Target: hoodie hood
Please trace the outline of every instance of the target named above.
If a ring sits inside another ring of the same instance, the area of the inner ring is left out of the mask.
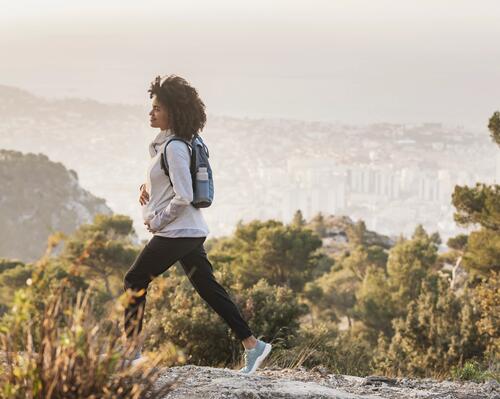
[[[149,152],[152,158],[153,157],[158,153],[158,151],[159,147],[164,143],[168,140],[167,139],[174,135],[171,129],[166,129],[168,130],[161,130],[149,145]]]

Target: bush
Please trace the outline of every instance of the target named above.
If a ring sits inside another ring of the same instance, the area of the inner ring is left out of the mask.
[[[372,350],[368,341],[356,333],[355,330],[339,332],[326,325],[317,325],[315,327],[300,331],[291,348],[287,349],[278,349],[272,352],[270,362],[273,366],[287,368],[294,368],[303,367],[310,369],[320,366],[325,368],[331,372],[343,374],[364,376],[372,372],[370,364],[372,356]]]
[[[68,280],[62,280],[57,290],[48,293],[38,334],[40,338],[38,345],[33,338],[33,324],[30,317],[30,311],[34,309],[24,289],[18,290],[13,312],[10,317],[4,321],[0,335],[3,358],[0,367],[0,398],[70,398],[161,398],[171,390],[171,383],[158,388],[153,387],[159,373],[158,364],[171,361],[163,356],[155,356],[148,364],[153,366],[147,370],[144,366],[127,367],[127,363],[139,342],[137,340],[131,345],[125,345],[121,348],[116,347],[121,335],[117,323],[96,322],[92,315],[91,287],[85,291],[79,290],[75,301],[67,294]]]
[[[146,309],[145,317],[148,321],[146,328],[149,336],[145,344],[150,348],[157,348],[161,342],[167,340],[183,348],[187,360],[192,364],[219,367],[236,367],[241,359],[242,344],[222,318],[199,296],[186,278],[176,273],[171,273],[168,278],[158,277],[148,290],[148,305]],[[233,289],[225,287],[257,338],[272,342],[278,346],[289,347],[299,327],[299,317],[307,311],[306,306],[299,304],[291,288],[271,286],[263,279],[250,288],[240,291],[236,285]],[[218,281],[228,280],[217,272],[216,277]]]
[[[145,347],[158,351],[162,342],[169,341],[181,348],[187,361],[191,364],[209,366],[225,366],[237,360],[241,349],[241,343],[234,338],[231,331],[222,318],[203,301],[185,277],[172,273],[168,278],[158,277],[148,289],[147,300],[144,329],[148,336],[145,341]]]
[[[477,324],[480,315],[469,293],[464,293],[463,297],[458,297],[449,287],[449,283],[441,278],[429,278],[422,283],[422,290],[418,298],[409,303],[406,317],[394,320],[395,333],[391,339],[381,336],[376,357],[374,361],[378,372],[399,376],[433,377],[440,378],[448,374],[453,366],[466,361],[482,357],[486,346],[486,337],[478,333]]]
[[[471,381],[480,382],[484,382],[486,379],[491,378],[495,379],[498,381],[500,377],[498,373],[494,373],[484,369],[479,362],[475,361],[467,361],[463,367],[452,367],[451,374],[454,379]]]
[[[281,286],[270,285],[266,280],[262,278],[253,286],[240,293],[243,304],[242,311],[255,335],[262,338],[267,341],[276,341],[281,346],[286,347],[290,347],[300,327],[299,318],[308,313],[308,307],[304,304],[300,304],[295,293],[290,288]]]

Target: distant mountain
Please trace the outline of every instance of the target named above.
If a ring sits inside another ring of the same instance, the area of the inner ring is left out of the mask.
[[[104,120],[111,116],[114,118],[126,118],[131,114],[137,113],[139,107],[123,104],[104,104],[91,99],[74,98],[52,99],[48,99],[34,95],[28,91],[15,87],[0,84],[0,115],[4,118],[18,118],[33,119],[38,122],[41,119],[44,124],[49,122],[55,118],[67,119],[68,121],[77,120],[83,116],[89,121]]]
[[[0,232],[0,257],[9,258],[16,258],[28,263],[39,258],[45,252],[48,236],[55,231],[61,231],[65,233],[71,233],[81,224],[91,222],[97,213],[111,214],[112,210],[107,206],[105,200],[97,197],[80,187],[76,171],[68,170],[61,162],[52,162],[46,155],[29,153],[25,154],[17,151],[0,149],[0,224],[2,228]]]

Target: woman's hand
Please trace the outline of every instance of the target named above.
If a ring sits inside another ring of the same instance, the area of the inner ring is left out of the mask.
[[[150,226],[149,221],[147,221],[143,223],[146,225],[148,231],[152,233],[153,233],[157,232],[153,230],[152,229]]]
[[[158,211],[155,211],[154,214],[147,218],[148,219],[144,221],[144,223],[146,226],[148,231],[152,233],[157,233],[155,232],[159,231],[159,227],[158,223],[157,216]]]
[[[140,196],[139,201],[141,205],[145,205],[149,200],[149,194],[146,189],[146,185],[144,184],[143,183],[140,187]]]

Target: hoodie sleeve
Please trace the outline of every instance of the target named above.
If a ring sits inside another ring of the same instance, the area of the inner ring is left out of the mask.
[[[175,195],[166,207],[155,215],[150,221],[150,227],[154,232],[162,230],[164,227],[176,219],[183,211],[186,207],[190,206],[193,199],[193,194],[192,179],[190,171],[190,150],[184,141],[172,141],[166,148],[166,155],[168,160],[169,174]]]

